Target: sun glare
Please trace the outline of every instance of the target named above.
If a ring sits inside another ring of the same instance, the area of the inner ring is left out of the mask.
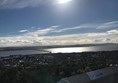
[[[58,4],[65,4],[73,0],[57,0]]]

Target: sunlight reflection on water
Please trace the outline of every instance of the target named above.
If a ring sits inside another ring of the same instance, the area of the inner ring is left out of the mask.
[[[44,49],[47,51],[54,53],[71,53],[76,52],[74,53],[79,52],[84,52],[97,51],[107,51],[118,50],[118,47],[116,46],[91,46],[89,47],[72,47],[60,48],[56,48]]]
[[[47,51],[49,51],[53,53],[67,53],[78,52],[89,51],[89,48],[87,47],[81,47],[83,48],[76,47],[72,47],[74,48],[71,47],[69,48],[57,48],[47,49]]]

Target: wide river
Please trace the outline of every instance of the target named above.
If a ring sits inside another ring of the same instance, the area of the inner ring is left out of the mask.
[[[43,50],[45,51],[41,51],[39,50],[41,49],[39,49],[35,50],[16,50],[14,51],[15,50],[11,51],[4,51],[0,52],[0,56],[4,56],[15,55],[22,55],[35,54],[48,53],[46,52],[57,53],[65,53],[80,52],[85,52],[100,51],[107,51],[118,50],[118,45],[108,45],[104,46],[96,46],[82,47],[69,47],[57,48],[53,48],[43,49],[40,50]]]

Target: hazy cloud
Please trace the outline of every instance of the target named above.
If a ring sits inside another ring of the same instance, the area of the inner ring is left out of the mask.
[[[0,1],[0,8],[4,8],[11,9],[18,8],[19,9],[27,7],[33,7],[37,6],[43,1],[43,2],[47,0],[1,0]]]
[[[99,25],[97,28],[98,29],[109,29],[114,28],[118,28],[118,21],[110,21],[112,22],[107,22]]]
[[[106,43],[118,43],[118,29],[116,28],[117,29],[112,28],[113,24],[115,27],[117,23],[117,21],[114,21],[112,22],[97,24],[85,24],[74,27],[66,28],[62,28],[61,26],[57,25],[58,26],[53,26],[41,29],[41,28],[36,29],[32,30],[33,28],[30,30],[25,29],[23,30],[18,31],[24,34],[22,34],[17,36],[14,36],[0,37],[0,47],[13,46],[33,46],[37,45],[35,46],[48,45],[63,45],[80,44],[89,44]],[[96,32],[98,31],[91,33],[85,33],[71,34],[61,35],[61,33],[69,30],[84,29],[82,28],[86,29],[84,28],[97,29],[99,25],[103,27],[100,29],[106,28],[106,25],[112,26],[110,28],[112,29],[108,30],[104,31],[106,32]],[[50,32],[51,33],[55,33],[53,34],[59,33],[60,35],[58,36],[52,35],[54,36],[49,36]],[[102,26],[105,25],[104,27]],[[46,36],[47,34],[48,36]]]
[[[74,27],[65,28],[56,30],[53,32],[62,32],[70,30],[82,29],[85,28],[94,28],[98,26],[94,24],[84,24]]]
[[[39,36],[40,36],[48,34],[54,32],[56,30],[58,30],[56,29],[60,26],[56,25],[58,26],[53,26],[43,29],[38,28],[37,30],[26,33],[25,35],[30,36],[36,36],[34,37]]]
[[[23,30],[18,31],[21,33],[28,32],[28,30],[25,29]]]
[[[76,34],[67,35],[57,36],[50,36],[52,37],[48,36],[44,37],[43,40],[48,41],[47,44],[48,45],[56,45],[54,44],[59,45],[64,45],[79,44],[89,44],[104,43],[118,43],[118,39],[117,34],[118,36],[118,30],[111,30],[109,31],[108,31],[101,33],[90,33]],[[116,31],[115,32],[111,34],[111,33],[108,32],[113,32],[111,31]]]
[[[71,27],[67,28],[69,27],[60,29],[61,28],[60,25],[52,26],[44,29],[38,28],[38,29],[33,31],[31,30],[32,31],[28,30],[21,30],[18,32],[28,32],[24,35],[32,36],[36,36],[34,37],[39,36],[46,35],[52,33],[60,33],[66,31],[79,29],[86,28],[94,28],[97,26],[93,24],[94,25],[90,24],[82,24],[82,25],[74,27]],[[32,29],[34,29],[33,27]]]
[[[72,27],[68,27],[64,28],[60,27],[60,25],[48,27],[49,28],[42,29],[40,28],[34,31],[32,31],[26,34],[29,35],[33,35],[31,36],[35,35],[34,36],[46,35],[50,33],[58,33],[65,32],[71,30],[84,29],[109,29],[116,28],[117,30],[118,25],[118,21],[110,21],[112,22],[108,22],[99,24],[83,24],[78,26]]]
[[[118,30],[111,30],[106,32],[110,33],[108,34],[117,34],[118,32]]]
[[[107,31],[102,33],[91,33],[75,34],[66,35],[58,36],[39,36],[33,37],[35,36],[25,34],[20,36],[6,37],[0,37],[0,47],[13,46],[35,46],[50,45],[65,45],[80,44],[90,44],[105,43],[118,43],[118,30],[109,30],[111,31]]]

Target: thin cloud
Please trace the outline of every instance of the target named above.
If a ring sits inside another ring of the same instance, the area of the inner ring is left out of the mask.
[[[21,30],[18,32],[23,33],[28,32],[28,30],[24,29],[26,30]]]
[[[53,26],[43,29],[39,28],[36,30],[30,31],[29,29],[29,32],[28,32],[24,35],[37,36],[47,35],[51,33],[57,34],[55,33],[60,33],[61,34],[63,32],[71,31],[72,30],[85,29],[110,29],[114,28],[112,29],[116,28],[117,30],[118,22],[118,21],[110,21],[112,22],[108,22],[99,24],[84,24],[77,26],[73,27],[69,27],[65,28],[60,27],[60,25]],[[24,30],[20,32],[25,32],[25,30]],[[97,30],[96,31],[97,33]]]
[[[42,1],[45,2],[42,0],[0,0],[0,8],[9,9],[19,9],[27,7],[34,7],[40,5],[40,4]]]
[[[110,21],[112,22],[107,22],[99,25],[97,28],[98,29],[109,29],[114,28],[118,28],[118,21]]]
[[[87,28],[92,29],[107,29],[118,28],[118,21],[110,21],[112,22],[108,22],[99,24],[100,23],[96,24],[83,24],[75,27],[65,28],[56,30],[53,32],[62,32],[70,30],[83,29],[89,29]]]
[[[29,32],[23,35],[32,36],[36,36],[34,37],[39,36],[40,36],[48,34],[54,32],[56,30],[58,30],[56,29],[60,26],[58,24],[57,26],[53,26],[43,29],[39,29],[35,31]]]
[[[62,32],[70,30],[82,29],[85,28],[94,28],[98,25],[92,24],[83,24],[75,27],[65,28],[56,30],[53,32]]]
[[[24,35],[36,36],[47,35],[51,33],[59,33],[71,30],[81,29],[86,28],[94,28],[97,26],[93,24],[94,25],[90,24],[82,24],[84,25],[76,26],[77,27],[64,28],[60,29],[60,25],[52,26],[49,27],[44,29],[38,28],[38,29],[34,31],[30,31],[29,29],[29,33],[28,30],[21,30],[20,32],[25,32],[26,31],[27,33]]]

